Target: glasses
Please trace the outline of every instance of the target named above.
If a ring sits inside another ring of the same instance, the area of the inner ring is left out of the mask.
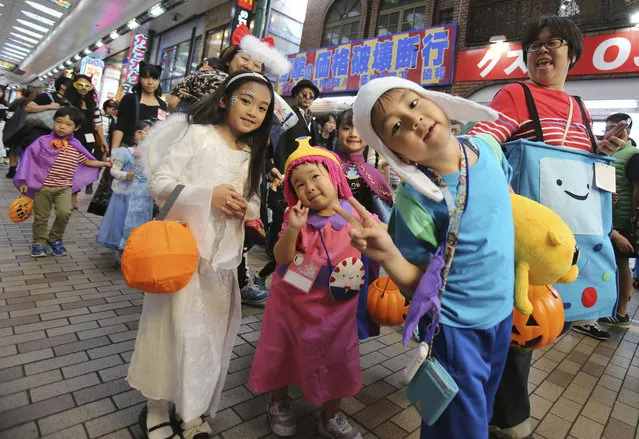
[[[74,82],[73,85],[77,90],[85,90],[90,91],[93,89],[93,85],[91,84],[79,82]]]
[[[532,53],[536,52],[540,50],[542,46],[549,50],[557,49],[563,45],[568,44],[568,41],[558,38],[553,38],[543,42],[534,42],[530,44],[525,46],[524,49],[527,53]]]
[[[310,99],[314,100],[315,99],[315,95],[312,93],[306,93],[302,92],[304,93],[300,93],[301,96],[306,99]]]

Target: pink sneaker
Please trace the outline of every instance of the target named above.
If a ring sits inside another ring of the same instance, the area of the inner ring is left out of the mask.
[[[296,434],[296,423],[293,417],[292,410],[288,399],[282,400],[284,401],[276,402],[270,399],[267,404],[267,413],[271,429],[274,434],[280,437],[289,437]]]
[[[320,416],[319,427],[319,432],[322,437],[334,439],[362,439],[361,434],[356,429],[351,426],[346,417],[342,412],[338,412],[326,423],[324,423]]]

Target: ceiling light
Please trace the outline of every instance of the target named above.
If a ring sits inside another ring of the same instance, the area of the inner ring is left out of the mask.
[[[497,35],[490,37],[489,42],[492,43],[501,43],[506,41],[506,36],[502,35]]]
[[[10,32],[11,35],[22,40],[26,41],[30,43],[37,44],[39,43],[39,41],[32,38],[30,38],[21,34],[16,33],[14,32]]]
[[[28,0],[25,3],[37,10],[46,14],[52,16],[56,18],[61,18],[63,15],[63,13],[39,4],[35,2]]]
[[[101,48],[104,45],[102,41],[101,40],[97,40],[95,44],[97,48]]]
[[[17,26],[13,26],[14,29],[27,35],[40,39],[42,39],[44,35],[37,33],[21,27]]]
[[[82,57],[78,54],[76,54],[73,59],[76,61],[79,61],[81,58]]]
[[[50,0],[48,1],[55,4],[58,6],[68,9],[71,7],[71,3],[67,0]]]
[[[47,25],[52,26],[55,24],[55,21],[42,17],[39,15],[28,11],[22,10],[21,9],[22,14],[23,14],[32,19],[39,22]]]
[[[14,61],[21,62],[25,58],[23,57],[17,57],[17,56],[5,53],[2,53],[0,56]]]
[[[56,74],[60,71],[56,68],[51,71],[55,74]]]
[[[160,4],[155,4],[149,11],[149,15],[154,18],[155,18],[161,15],[166,12],[166,9]]]
[[[112,31],[109,35],[109,37],[113,40],[117,39],[120,35],[119,34],[116,29],[116,31]]]
[[[92,51],[88,48],[87,48],[82,52],[86,55],[88,55],[92,53]]]
[[[5,43],[5,46],[9,47],[20,52],[24,52],[24,53],[28,54],[31,52],[30,50],[26,48],[15,44],[9,43]]]
[[[26,26],[41,32],[48,33],[49,29],[39,25],[30,22],[26,20],[18,19],[16,21]]]
[[[136,19],[132,19],[127,23],[127,27],[131,30],[133,30],[139,27],[140,25],[137,21]]]
[[[65,65],[69,66],[73,65],[73,62],[70,60],[69,60],[65,62]]]
[[[31,49],[34,47],[34,46],[25,42],[17,40],[13,38],[7,38],[7,40],[25,47]]]

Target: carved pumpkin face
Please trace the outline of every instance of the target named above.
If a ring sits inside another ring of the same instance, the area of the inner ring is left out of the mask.
[[[553,342],[561,332],[564,326],[564,313],[563,302],[557,291],[551,285],[541,286],[534,286],[530,285],[528,292],[529,298],[533,306],[533,311],[531,315],[527,316],[522,314],[515,308],[513,314],[511,342],[512,347],[524,349],[537,349],[547,346]]]
[[[406,300],[395,283],[387,276],[376,279],[369,288],[367,308],[370,316],[375,322],[381,325],[395,326],[403,324],[409,309]]]
[[[34,204],[32,199],[25,196],[21,196],[10,204],[8,208],[8,215],[10,220],[15,223],[20,223],[26,221],[31,215],[33,211],[33,206]]]

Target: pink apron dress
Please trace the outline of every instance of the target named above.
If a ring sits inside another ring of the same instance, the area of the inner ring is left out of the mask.
[[[271,391],[289,385],[299,385],[310,404],[318,406],[327,401],[348,397],[357,393],[362,388],[362,377],[359,359],[358,333],[356,319],[358,296],[342,301],[335,300],[329,291],[331,272],[326,254],[327,249],[333,269],[347,259],[352,264],[354,258],[360,259],[361,253],[351,246],[348,231],[352,226],[339,215],[324,217],[310,213],[307,224],[300,233],[296,246],[296,254],[311,255],[314,261],[322,265],[312,287],[308,294],[283,280],[288,266],[278,266],[273,278],[263,320],[262,330],[255,355],[248,385],[252,391],[261,393]],[[285,215],[282,231],[287,227],[287,215]],[[350,210],[349,203],[342,203],[344,207]],[[324,246],[320,237],[320,231],[324,241]]]

